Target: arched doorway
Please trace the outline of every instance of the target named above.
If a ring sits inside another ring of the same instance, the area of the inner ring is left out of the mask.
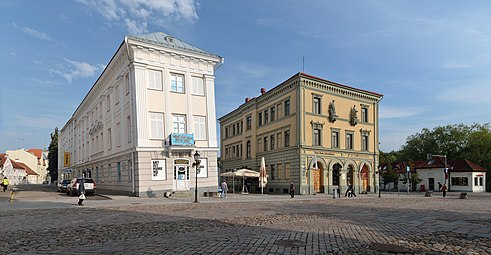
[[[370,192],[369,179],[369,173],[368,166],[365,164],[360,172],[360,176],[362,187],[361,185],[362,192]]]
[[[320,193],[325,192],[324,189],[324,177],[323,179],[324,167],[322,163],[317,162],[317,168],[314,168],[312,171],[314,188],[314,192],[316,193]]]
[[[354,184],[353,171],[354,173],[353,166],[351,165],[349,165],[347,169],[346,184],[348,186],[349,186]]]
[[[339,163],[337,163],[333,166],[332,175],[332,185],[335,186],[339,186],[340,184],[340,171],[342,167],[341,166]]]

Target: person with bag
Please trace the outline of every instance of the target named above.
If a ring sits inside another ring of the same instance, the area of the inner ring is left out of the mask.
[[[441,189],[443,193],[443,198],[446,198],[447,188],[446,184],[443,184],[442,189]]]
[[[83,205],[83,201],[85,200],[85,194],[84,179],[80,179],[82,180],[79,183],[78,190],[79,198],[78,205],[81,206]]]
[[[291,198],[294,198],[295,192],[295,185],[293,181],[294,180],[291,180],[290,185],[289,191]]]

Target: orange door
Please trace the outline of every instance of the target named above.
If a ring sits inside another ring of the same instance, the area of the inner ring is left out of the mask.
[[[317,170],[313,170],[313,176],[314,190],[316,193],[320,193],[321,192],[320,171],[319,169],[315,169]]]

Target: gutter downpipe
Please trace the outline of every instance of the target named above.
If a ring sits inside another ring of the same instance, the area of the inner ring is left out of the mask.
[[[135,142],[135,149],[132,149],[131,153],[132,169],[132,192],[131,194],[136,197],[135,182],[135,156],[134,156],[137,144],[135,138],[135,134],[136,126],[132,131],[132,140],[134,144]],[[129,37],[125,36],[124,40],[125,46],[126,44],[127,55],[129,62],[129,66],[131,65],[132,61],[130,57],[130,54],[128,42],[128,38]],[[130,97],[131,106],[132,112],[133,114],[133,110],[134,102],[133,97]],[[131,82],[131,68],[128,68],[130,77],[129,82]],[[132,118],[132,122],[135,121],[134,115]],[[130,86],[130,90],[132,87],[134,86]],[[134,93],[135,92],[131,93],[133,95]]]

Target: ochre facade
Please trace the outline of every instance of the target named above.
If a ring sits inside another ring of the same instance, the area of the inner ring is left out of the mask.
[[[240,107],[220,118],[221,160],[221,173],[245,167],[258,171],[262,157],[264,157],[268,174],[268,182],[264,191],[270,193],[288,193],[289,184],[292,179],[296,186],[296,193],[302,194],[333,193],[334,191],[344,193],[351,183],[357,193],[376,192],[378,188],[378,178],[376,171],[378,165],[379,117],[379,103],[382,98],[380,94],[343,85],[302,73],[298,73],[267,92],[263,88],[260,97],[246,100]]]

